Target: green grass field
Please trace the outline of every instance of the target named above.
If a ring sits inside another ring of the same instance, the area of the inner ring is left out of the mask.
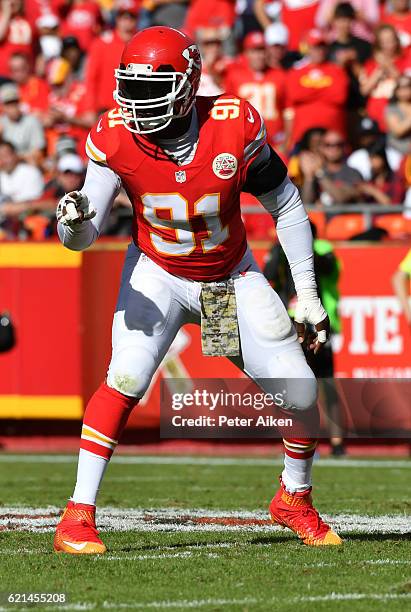
[[[266,525],[267,505],[277,486],[276,478],[281,468],[279,458],[137,457],[119,456],[109,467],[99,501],[101,534],[109,549],[107,556],[88,558],[53,554],[52,548],[53,527],[74,483],[76,465],[74,456],[22,456],[0,455],[0,589],[2,596],[0,610],[24,610],[29,606],[7,604],[5,594],[9,592],[67,592],[66,606],[47,605],[43,609],[90,610],[157,609],[223,611],[262,610],[272,611],[317,610],[405,610],[411,608],[411,551],[410,498],[411,462],[407,460],[338,460],[320,459],[315,466],[315,502],[321,512],[329,516],[345,539],[344,547],[323,549],[304,547],[292,533]]]

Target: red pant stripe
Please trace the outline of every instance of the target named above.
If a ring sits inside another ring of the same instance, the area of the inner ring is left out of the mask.
[[[92,442],[88,440],[81,439],[80,448],[90,452],[106,459],[110,459],[115,449],[108,448],[98,444],[99,443]]]

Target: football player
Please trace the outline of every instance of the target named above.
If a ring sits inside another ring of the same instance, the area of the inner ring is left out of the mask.
[[[76,487],[55,533],[54,550],[74,554],[100,554],[107,551],[94,525],[96,496],[106,468],[129,415],[142,396],[181,326],[188,322],[202,322],[203,353],[227,355],[253,379],[264,379],[264,390],[271,392],[279,379],[290,379],[287,401],[294,413],[316,411],[316,380],[305,359],[301,346],[307,321],[318,331],[309,346],[317,352],[326,341],[329,328],[328,317],[318,297],[313,266],[312,239],[309,222],[296,186],[288,179],[285,165],[267,143],[263,119],[249,103],[230,95],[208,98],[196,97],[201,71],[200,55],[195,43],[184,34],[168,27],[154,27],[138,32],[126,46],[116,76],[115,100],[118,106],[103,115],[89,134],[86,147],[89,160],[84,186],[80,191],[68,193],[57,206],[59,240],[69,249],[84,250],[97,239],[122,184],[134,207],[133,238],[126,256],[113,323],[113,352],[106,378],[87,405],[83,421]],[[286,438],[284,467],[279,488],[269,507],[273,521],[291,529],[308,545],[340,545],[340,537],[320,518],[311,501],[311,469],[316,443],[314,438]],[[297,326],[295,330],[280,299],[263,276],[247,245],[239,201],[242,189],[254,193],[276,221],[278,235],[290,264],[298,298],[295,314]],[[202,315],[208,308],[219,315],[208,320]]]

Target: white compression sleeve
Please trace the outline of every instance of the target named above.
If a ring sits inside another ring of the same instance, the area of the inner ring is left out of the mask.
[[[57,227],[59,238],[63,245],[72,250],[83,250],[89,247],[98,237],[104,226],[109,214],[114,200],[121,188],[121,182],[119,178],[112,170],[105,166],[102,166],[90,160],[88,164],[84,185],[80,191],[88,197],[91,204],[96,210],[97,214],[93,219],[85,221],[72,227],[65,226],[59,223]]]
[[[258,196],[259,200],[277,222],[276,228],[279,240],[288,260],[298,296],[303,296],[317,297],[317,289],[314,270],[314,261],[311,230],[308,217],[303,204],[298,190],[287,176],[281,185],[269,192]]]

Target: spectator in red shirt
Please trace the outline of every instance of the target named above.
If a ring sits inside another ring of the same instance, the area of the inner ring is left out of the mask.
[[[228,68],[224,84],[224,88],[227,93],[236,95],[249,101],[260,113],[264,119],[268,135],[273,143],[283,142],[283,112],[285,99],[286,79],[286,72],[281,68],[269,68],[267,63],[266,48],[264,34],[260,32],[251,32],[244,38],[243,45],[245,63],[235,64]]]
[[[256,16],[262,28],[265,29],[271,24],[274,16],[272,12],[267,8],[277,4],[280,10],[277,16],[288,29],[290,34],[289,46],[289,50],[294,51],[298,51],[301,43],[307,31],[313,28],[316,14],[321,0],[280,0],[280,2],[274,2],[271,0],[255,0],[254,8]]]
[[[388,102],[393,95],[396,83],[399,76],[406,68],[410,64],[404,54],[403,56],[399,38],[394,28],[390,25],[383,24],[377,28],[373,57],[366,62],[360,76],[360,90],[362,95],[368,97],[366,108],[368,116],[376,121],[382,131],[386,131],[385,110]]]
[[[327,45],[321,32],[317,30],[311,30],[307,37],[308,51],[307,56],[292,69],[287,75],[286,128],[287,139],[286,144],[289,150],[298,141],[309,128],[318,127],[336,130],[342,134],[346,133],[346,104],[348,92],[348,79],[344,70],[340,67],[327,61]]]
[[[18,85],[22,109],[25,113],[29,112],[41,117],[42,113],[48,110],[48,104],[49,86],[45,80],[31,73],[30,59],[23,53],[14,53],[11,57],[9,63],[9,69],[10,75],[14,82]]]
[[[67,10],[63,11],[65,13],[61,28],[61,34],[66,37],[71,36],[76,37],[82,50],[87,50],[95,37],[100,32],[102,19],[101,20],[100,9],[98,3],[90,0],[70,0],[67,3]]]
[[[24,3],[25,12],[25,16],[34,30],[36,29],[36,23],[39,17],[43,15],[49,14],[55,12],[55,5],[57,4],[56,0],[25,0]]]
[[[391,13],[384,9],[382,17],[382,22],[392,25],[397,32],[402,46],[407,47],[411,45],[411,13],[409,0],[391,0]]]
[[[235,18],[235,8],[236,0],[191,0],[187,13],[187,17],[184,26],[184,30],[190,35],[195,37],[197,29],[207,27],[225,28],[227,32],[233,27]]]
[[[104,33],[92,43],[88,56],[85,81],[88,95],[92,108],[100,113],[114,106],[113,93],[115,86],[114,70],[118,67],[124,46],[136,32],[138,9],[128,2],[127,4],[121,4],[116,16],[115,29]]]
[[[33,35],[32,28],[27,20],[23,15],[23,4],[22,0],[3,0],[1,5],[0,22],[0,75],[5,76],[9,76],[9,60],[12,54],[18,52],[22,52],[28,55],[32,60],[32,47]]]
[[[223,51],[224,31],[219,28],[200,28],[197,32],[197,43],[200,50],[202,61],[202,71],[198,95],[203,96],[213,96],[221,94],[223,91],[221,87],[228,68],[236,60],[224,55]]]
[[[79,155],[85,156],[84,149],[87,136],[89,131],[96,119],[96,115],[91,106],[89,96],[85,84],[74,79],[72,75],[70,64],[63,57],[52,61],[48,68],[48,78],[51,89],[48,100],[49,110],[44,119],[44,124],[48,129],[48,144],[49,152],[53,154],[57,138],[63,134],[70,136],[76,140]]]

